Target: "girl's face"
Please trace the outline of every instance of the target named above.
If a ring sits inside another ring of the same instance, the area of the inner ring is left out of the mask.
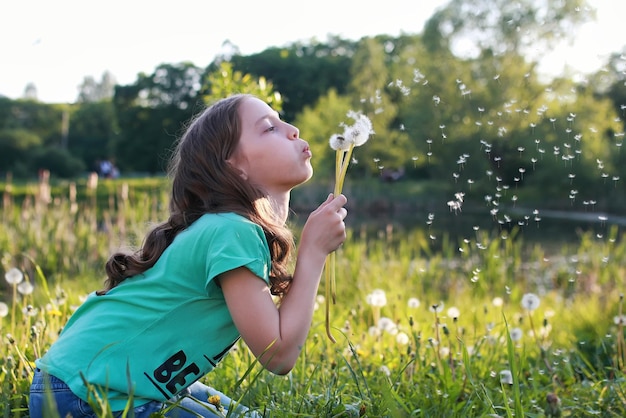
[[[241,135],[238,146],[230,160],[231,163],[242,171],[247,180],[264,189],[270,194],[288,192],[294,187],[310,179],[313,172],[310,162],[312,155],[307,142],[299,138],[299,129],[281,120],[278,114],[271,107],[261,100],[256,98],[247,98],[239,105],[239,116],[241,120]]]

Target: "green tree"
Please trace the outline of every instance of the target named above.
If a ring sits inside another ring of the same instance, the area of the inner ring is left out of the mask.
[[[293,120],[297,114],[307,105],[311,106],[332,88],[341,95],[345,94],[350,81],[350,74],[351,58],[357,45],[352,41],[344,40],[336,36],[332,36],[322,43],[312,38],[308,43],[297,42],[282,48],[269,48],[259,53],[247,56],[233,55],[230,60],[235,70],[257,77],[263,77],[272,82],[276,90],[280,92],[284,101],[284,115],[287,120]]]
[[[17,128],[11,129],[0,129],[0,171],[4,174],[11,172],[18,177],[33,177],[36,173],[31,172],[31,167],[33,159],[32,151],[40,147],[43,141],[41,137],[29,130]]]
[[[505,0],[477,0],[470,2],[463,0],[450,0],[445,6],[434,13],[426,23],[424,31],[425,43],[430,50],[448,49],[460,56],[475,57],[486,51],[491,51],[495,55],[514,53],[527,56],[530,61],[537,61],[536,51],[547,51],[557,42],[572,36],[575,27],[594,18],[594,13],[586,0],[521,0],[513,2]]]
[[[100,159],[115,158],[115,147],[119,133],[115,109],[111,100],[102,100],[94,102],[84,102],[74,106],[74,110],[70,117],[70,126],[68,134],[68,149],[73,156],[81,160],[85,168],[96,169],[95,164]]]
[[[116,86],[113,102],[121,135],[116,136],[113,157],[122,171],[146,172],[155,174],[163,172],[172,145],[184,124],[201,104],[201,100],[198,96],[202,79],[202,70],[188,62],[176,64],[162,64],[150,75],[140,74],[137,81],[133,84],[125,86]]]
[[[256,79],[251,75],[234,70],[232,63],[224,61],[214,71],[207,74],[204,92],[201,97],[204,102],[208,104],[225,97],[238,93],[251,94],[256,96],[268,103],[273,109],[279,112],[282,110],[282,99],[280,93],[274,91],[273,85],[262,76]]]
[[[86,76],[79,88],[79,94],[76,102],[83,103],[98,102],[112,99],[114,92],[116,81],[114,77],[110,72],[107,71],[103,73],[100,83],[91,76]]]

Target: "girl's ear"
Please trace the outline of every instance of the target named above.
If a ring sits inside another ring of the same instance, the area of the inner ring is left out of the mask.
[[[236,163],[234,159],[233,158],[226,160],[226,162],[243,180],[248,180],[248,176],[245,170],[242,166],[242,165]]]

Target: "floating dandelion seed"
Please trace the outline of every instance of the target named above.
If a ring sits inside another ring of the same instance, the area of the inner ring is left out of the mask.
[[[532,293],[527,293],[523,295],[521,302],[521,306],[525,309],[529,311],[533,311],[537,309],[538,308],[540,304],[540,300],[538,296],[536,294]]]

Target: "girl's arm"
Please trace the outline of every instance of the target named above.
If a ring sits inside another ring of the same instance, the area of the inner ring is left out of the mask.
[[[338,248],[346,238],[344,219],[346,215],[345,204],[347,199],[341,195],[335,198],[330,197],[310,215],[302,231],[293,280],[279,307],[275,305],[267,285],[249,270],[243,267],[223,273],[219,279],[226,301],[235,324],[245,342],[264,367],[276,374],[286,374],[293,368],[306,339],[311,323],[317,291],[327,255]]]

